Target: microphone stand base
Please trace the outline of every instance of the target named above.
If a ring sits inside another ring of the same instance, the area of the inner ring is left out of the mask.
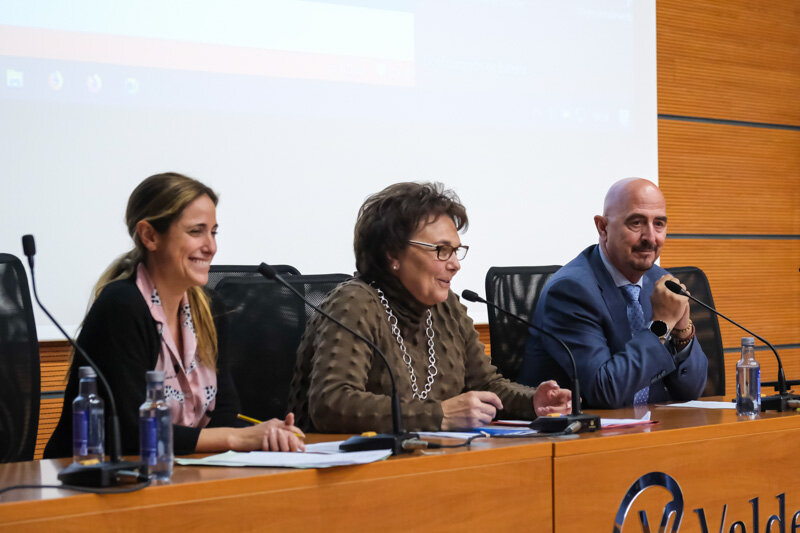
[[[785,393],[761,397],[761,411],[769,411],[771,410],[781,412],[793,410],[793,408],[789,406],[787,402],[791,400],[800,400],[800,396],[789,392]]]
[[[411,450],[403,450],[402,443],[407,440],[419,438],[419,435],[415,433],[401,433],[399,434],[377,434],[373,436],[354,436],[349,438],[339,445],[339,449],[343,452],[366,451],[372,450],[391,449],[394,456]]]
[[[601,423],[599,415],[583,414],[568,414],[570,415],[550,416],[539,417],[532,422],[529,427],[541,433],[555,433],[562,432],[569,426],[575,422],[580,422],[581,426],[572,433],[591,432],[601,429]]]
[[[61,470],[57,477],[64,485],[72,485],[86,487],[107,487],[119,485],[118,474],[122,471],[131,471],[136,473],[141,480],[143,476],[142,470],[145,465],[140,461],[119,461],[117,462],[100,462],[96,464],[88,465],[74,463]]]

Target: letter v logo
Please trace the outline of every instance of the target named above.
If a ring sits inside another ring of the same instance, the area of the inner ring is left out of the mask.
[[[673,499],[665,505],[658,531],[662,533],[674,533],[678,532],[682,520],[684,509],[684,504],[682,492],[676,480],[664,472],[650,472],[642,476],[633,483],[626,493],[618,509],[614,526],[614,533],[621,533],[623,525],[635,499],[643,492],[651,487],[662,487],[669,491]],[[643,533],[649,533],[650,529],[646,512],[640,511],[639,516]],[[667,528],[672,518],[671,527]]]

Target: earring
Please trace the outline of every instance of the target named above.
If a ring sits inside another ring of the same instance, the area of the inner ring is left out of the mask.
[[[395,263],[392,267],[393,270],[396,271],[398,270],[398,265],[396,264]]]

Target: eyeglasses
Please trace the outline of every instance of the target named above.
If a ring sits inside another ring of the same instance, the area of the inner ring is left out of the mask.
[[[444,244],[437,245],[413,240],[408,240],[409,243],[433,250],[435,250],[437,254],[437,258],[442,261],[448,261],[454,253],[459,261],[464,260],[468,252],[469,246],[463,246],[454,247]]]

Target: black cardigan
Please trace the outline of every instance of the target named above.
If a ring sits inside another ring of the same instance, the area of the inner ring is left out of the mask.
[[[146,391],[145,373],[155,368],[160,346],[160,336],[147,304],[135,283],[135,278],[113,282],[104,289],[89,310],[77,342],[93,359],[108,380],[116,401],[120,425],[122,454],[133,455],[139,454],[138,408],[145,401]],[[44,451],[44,458],[72,456],[72,402],[78,392],[78,367],[89,364],[77,354],[71,366],[60,419]],[[208,427],[239,427],[243,425],[236,417],[238,410],[238,399],[230,375],[218,360],[216,404]],[[173,425],[175,455],[194,453],[201,428]],[[110,404],[104,388],[98,381],[98,394],[104,398],[106,418],[106,453],[111,451]]]

